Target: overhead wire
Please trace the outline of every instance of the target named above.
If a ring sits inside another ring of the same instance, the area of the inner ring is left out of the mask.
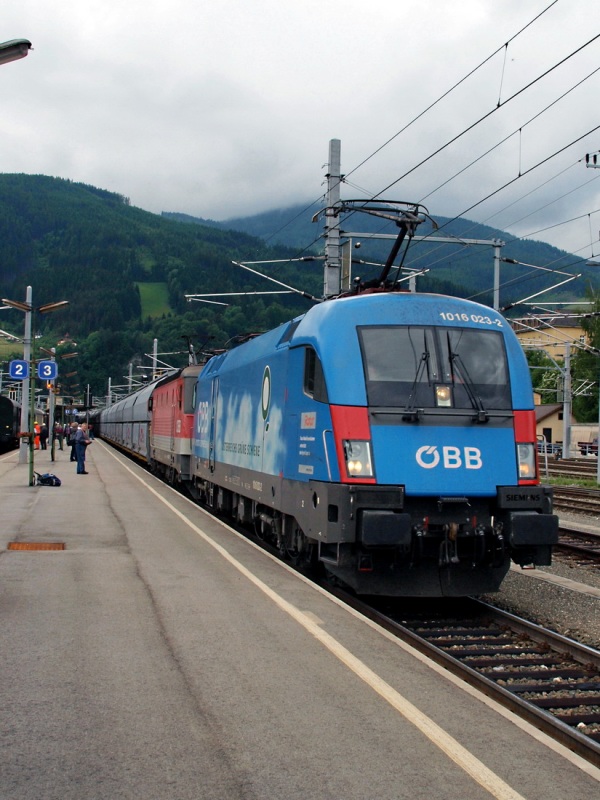
[[[497,111],[522,94],[564,64],[599,38],[600,34],[597,34],[585,43],[580,46],[527,84],[509,97],[504,101],[499,100],[495,108],[489,111],[481,117],[413,167],[384,188],[372,196],[371,200],[379,197],[391,188],[448,147],[474,128]],[[512,179],[477,202],[452,219],[445,223],[444,227],[471,210],[492,197],[512,184],[520,178],[530,173],[549,160],[575,144],[579,141],[597,130],[599,128],[594,128],[583,136],[578,138],[528,169],[524,171],[520,169],[517,177]],[[526,124],[528,124],[554,105],[599,70],[595,69],[588,75],[572,87],[566,92],[529,120]],[[507,137],[495,147],[498,146],[524,127],[522,126],[517,131]],[[398,134],[404,131],[409,126],[405,126]],[[481,157],[483,157],[496,148],[493,148]],[[348,174],[351,174],[359,168],[357,167]],[[457,175],[465,171],[463,168]],[[499,52],[500,48],[494,52]],[[419,115],[414,119],[418,119]],[[351,212],[350,216],[355,212]],[[434,192],[431,192],[427,197]]]
[[[538,207],[527,214],[507,224],[502,226],[504,230],[508,231],[513,226],[522,222],[532,216],[547,208],[565,198],[596,180],[600,179],[600,175],[594,175],[593,177],[550,201],[541,206]]]
[[[503,102],[499,99],[496,108],[490,111],[434,152],[375,195],[373,197],[379,197],[399,182],[460,138],[494,113],[499,109],[511,101],[566,62],[575,55],[587,47],[597,39],[600,34],[593,37],[587,42],[562,59],[528,84],[512,95]],[[542,110],[531,118],[525,125],[529,124],[596,73],[599,69],[595,69],[590,73]],[[522,126],[488,151],[461,170],[441,185],[438,189],[450,182],[455,177],[461,174],[467,169],[479,160],[487,155],[518,132],[520,135],[525,126]],[[461,216],[474,208],[500,191],[512,184],[517,179],[513,179],[475,204],[458,216]],[[551,156],[543,160],[533,167],[523,172],[519,169],[519,177],[526,175],[566,148],[562,148]],[[425,199],[433,194],[437,189],[431,192],[422,199]],[[573,141],[567,147],[571,146],[579,140]],[[594,132],[594,129],[588,133]],[[458,218],[454,217],[452,221]],[[449,224],[449,220],[445,225]]]
[[[528,90],[594,42],[600,37],[599,33],[538,76],[509,97],[503,102],[492,109],[454,136],[428,156],[389,184],[377,193],[374,197],[379,197],[402,180],[453,144],[484,121]]]
[[[432,103],[417,115],[355,167],[346,174],[346,178],[354,173],[393,141],[455,90],[504,49],[508,48],[508,45],[521,35],[524,31],[532,25],[552,7],[559,1],[555,0],[549,5],[503,44],[494,51],[474,68],[441,95]],[[393,185],[403,178],[399,178]],[[383,192],[380,192],[376,197]]]
[[[426,159],[422,161],[402,176],[390,184],[382,190],[375,196],[379,196],[388,190],[397,183],[442,150],[447,147],[484,119],[490,116],[495,110],[509,102],[530,87],[585,48],[599,37],[595,36],[583,45],[567,56],[526,86],[514,94],[502,103],[500,98],[499,98],[497,107],[457,136],[452,139],[432,154]],[[421,202],[429,197],[456,177],[464,172],[475,163],[483,158],[499,146],[517,133],[521,136],[523,128],[535,120],[542,114],[591,77],[599,70],[597,68],[582,79],[534,116],[518,129],[485,153],[480,156],[435,189],[430,192],[421,199]],[[576,143],[597,130],[596,127],[583,136],[576,139],[546,158],[542,160],[523,173],[520,166],[518,176],[497,189],[452,219],[445,223],[443,227],[447,226],[451,222],[463,216],[474,208],[509,186],[521,177],[528,174]],[[591,181],[586,182],[570,192],[566,196],[570,194],[585,185]],[[591,214],[587,214],[588,218],[591,226]],[[521,219],[525,219],[533,214],[529,214]],[[415,263],[414,259],[410,265]],[[429,251],[428,256],[432,255]],[[592,238],[590,229],[590,238]],[[517,238],[525,238],[523,237],[514,237]]]
[[[600,71],[600,67],[598,67],[575,84],[518,127],[486,151],[459,170],[442,183],[421,198],[419,201],[421,203],[433,194],[448,184],[491,153],[517,134],[521,135],[524,129],[545,113],[595,74]]]
[[[532,189],[509,203],[489,216],[482,220],[481,224],[487,224],[492,219],[533,194],[546,186],[558,177],[560,177],[574,167],[581,163],[581,159],[578,160],[572,163]]]
[[[499,98],[496,107],[485,114],[412,168],[376,194],[372,195],[372,199],[377,198],[459,139],[497,111],[533,86],[599,38],[598,34],[579,47],[505,100],[501,100],[503,77],[502,75]],[[500,47],[467,74],[412,120],[339,180],[352,185],[348,178],[415,122],[474,74],[504,48],[506,54],[507,46],[551,8],[559,0],[555,0]],[[535,115],[522,126],[429,193],[422,199],[425,199],[457,177],[517,133],[522,133],[523,128],[532,122],[597,72],[599,68],[592,72]],[[594,128],[523,172],[519,168],[519,175],[501,186],[465,210],[461,214],[445,223],[444,227],[508,187],[520,178],[527,175],[598,129]],[[322,195],[299,212],[289,221],[268,237],[267,242],[304,214],[324,197]],[[304,253],[321,239],[320,235],[299,252]]]
[[[339,182],[346,182],[348,177],[357,171],[392,142],[471,77],[496,56],[501,51],[506,48],[553,7],[559,0],[554,0],[546,7],[482,61],[442,94],[432,103],[417,115],[387,140],[342,177]],[[321,195],[270,236],[266,241],[270,240],[315,205],[324,196]],[[299,254],[304,253],[320,241],[320,235],[302,249]],[[372,196],[377,198],[382,192]],[[397,182],[403,178],[399,178]]]
[[[526,170],[521,172],[516,176],[495,189],[482,198],[465,209],[459,214],[442,225],[439,229],[442,229],[453,221],[463,216],[519,180],[534,171],[588,136],[600,129],[600,125],[598,125],[588,131],[534,164]]]
[[[559,201],[557,200],[562,199],[575,191],[591,182],[592,180],[596,180],[600,175],[598,175],[588,181],[584,182],[584,183],[568,192],[555,199],[549,203],[547,203],[529,214],[512,223],[508,226],[504,226],[503,228],[504,230],[508,230],[512,225],[522,221],[528,217],[547,207],[553,203]],[[432,252],[430,249],[427,254],[428,262],[429,267],[432,268],[437,263],[438,263],[443,260],[446,261],[447,259],[447,255],[442,258],[441,258],[436,262],[431,263],[431,256]],[[527,124],[537,117],[546,110],[557,101],[554,101],[553,103],[548,106],[541,112],[540,112],[533,117],[526,123],[524,124]],[[463,231],[462,238],[463,237],[471,230],[477,227],[480,223],[473,223],[473,225],[464,232]],[[425,257],[425,253],[424,255],[411,260],[410,263],[411,266],[418,262],[420,260]],[[525,238],[531,234],[526,234],[525,236],[519,237],[514,237],[511,241],[517,240],[523,238]],[[444,248],[444,244],[440,244],[436,249],[440,249],[440,250]],[[582,160],[577,160],[579,161],[573,162],[575,163],[566,169],[568,169],[577,164]],[[457,243],[460,243],[460,239],[461,237],[457,237]],[[455,221],[459,217],[455,217],[450,221]],[[558,175],[562,174],[562,173],[567,170],[564,170],[560,172],[559,171]],[[480,294],[484,294],[489,290],[484,290],[486,291],[480,293]],[[562,95],[563,98],[567,93],[568,95],[568,91]],[[459,259],[453,259],[453,261],[459,260],[462,257],[459,257]],[[360,187],[356,186],[354,187],[360,190]],[[513,204],[508,204],[510,205],[506,207],[509,207],[514,204],[513,202]],[[434,241],[435,237],[433,237],[432,242]],[[486,152],[491,152],[491,149]],[[446,226],[445,225],[450,223],[445,223],[444,227]],[[594,70],[595,73],[598,70]],[[480,155],[479,159],[482,157]],[[548,182],[545,182],[543,185]],[[578,262],[573,262],[576,263],[580,263]],[[476,162],[472,162],[470,163],[474,163]],[[442,186],[444,185],[446,184],[442,184]],[[554,262],[550,262],[548,263],[552,263]],[[478,160],[477,158],[475,161]],[[426,197],[429,196],[428,194]],[[510,137],[505,137],[508,138]],[[507,139],[503,140],[504,141]],[[459,174],[461,173],[456,173]],[[558,176],[553,176],[556,177]],[[530,194],[532,193],[527,193]],[[524,195],[527,196],[529,195]],[[596,212],[591,212],[594,213]]]
[[[517,133],[522,131],[527,126],[547,111],[553,106],[581,85],[593,75],[600,70],[600,68],[597,68],[575,84],[569,89],[528,120],[517,129],[490,148],[452,176],[422,198],[419,202],[422,202],[443,187],[453,180],[453,179],[462,174],[473,165],[484,158]],[[595,176],[595,177],[584,183],[567,193],[566,193],[532,212],[524,217],[522,217],[506,226],[503,226],[503,230],[507,230],[513,225],[532,215],[565,197],[596,179],[600,176]],[[484,224],[491,218],[502,212],[497,212],[482,223],[475,223],[462,234],[463,236],[471,230],[480,224]],[[459,218],[460,217],[454,217],[442,227]],[[502,210],[505,210],[515,203],[511,203]],[[431,257],[431,251],[430,250],[427,257]],[[531,192],[527,194],[530,194],[537,190],[538,187]],[[573,166],[582,160],[577,160]],[[526,238],[524,237],[514,237],[517,238]],[[542,186],[546,185],[546,181]],[[414,259],[411,264],[416,261]],[[566,170],[563,170],[559,175]]]
[[[533,194],[578,164],[580,164],[583,159],[579,159],[540,184],[530,191],[525,193],[494,213],[480,221],[473,223],[463,231],[462,236],[464,237],[473,230],[483,225],[486,225],[492,219]],[[514,221],[507,225],[503,225],[502,228],[503,232],[508,232],[512,226],[520,222],[552,204],[568,196],[568,195],[591,182],[592,181],[586,181],[585,183],[581,184],[573,190],[563,194],[556,198],[550,203],[538,207],[532,212]],[[535,231],[516,236],[511,234],[510,242],[526,239],[535,234]],[[453,261],[461,260],[474,254],[472,250],[466,257],[463,253],[457,257],[453,257]],[[422,255],[412,260],[411,263],[415,263],[426,256]],[[443,260],[447,260],[446,255],[442,258],[441,258],[431,266],[433,266]],[[444,245],[440,244],[434,251],[443,249]],[[599,174],[590,180],[597,180],[600,176]],[[587,216],[590,217],[595,211],[588,212]],[[432,251],[429,250],[427,255],[430,259]],[[571,220],[567,220],[566,222],[574,221],[579,218],[574,218]],[[456,221],[459,217],[454,217],[451,221]],[[462,221],[465,221],[463,217]]]

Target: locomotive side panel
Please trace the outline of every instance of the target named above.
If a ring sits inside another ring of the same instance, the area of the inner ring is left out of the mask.
[[[204,484],[221,486],[229,492],[247,497],[273,507],[280,503],[279,485],[287,449],[284,416],[286,397],[287,347],[277,351],[275,346],[281,335],[281,330],[265,335],[212,360],[200,375],[197,386],[192,471],[201,490]]]

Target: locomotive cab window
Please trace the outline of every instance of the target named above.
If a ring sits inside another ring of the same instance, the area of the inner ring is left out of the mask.
[[[321,362],[313,348],[307,347],[305,351],[304,384],[304,392],[315,400],[321,402],[327,402],[327,391]]]
[[[193,414],[195,409],[195,401],[197,380],[197,376],[189,376],[184,378],[183,391],[183,414]]]
[[[373,406],[397,408],[507,410],[511,408],[510,382],[504,340],[501,332],[467,328],[449,328],[417,326],[366,326],[359,329],[359,333],[369,404]]]

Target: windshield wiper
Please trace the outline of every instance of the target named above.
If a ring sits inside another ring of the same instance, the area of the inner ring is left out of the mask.
[[[461,379],[466,392],[473,407],[477,413],[476,420],[479,424],[488,422],[489,417],[488,413],[483,404],[481,397],[475,393],[474,384],[464,363],[460,355],[452,350],[451,347],[449,334],[447,334],[448,351],[449,355],[453,384],[455,383],[454,376],[455,370]]]
[[[428,385],[430,382],[430,354],[427,342],[426,334],[424,331],[424,340],[423,344],[424,350],[421,355],[408,399],[403,414],[403,420],[408,421],[418,421],[423,409],[416,409],[414,402],[416,396],[418,384],[425,368],[427,369],[427,375]]]

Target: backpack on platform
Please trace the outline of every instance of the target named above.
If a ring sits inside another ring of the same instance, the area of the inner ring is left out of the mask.
[[[53,474],[49,473],[41,474],[36,472],[37,480],[35,485],[44,486],[61,486],[61,481],[58,477]]]

